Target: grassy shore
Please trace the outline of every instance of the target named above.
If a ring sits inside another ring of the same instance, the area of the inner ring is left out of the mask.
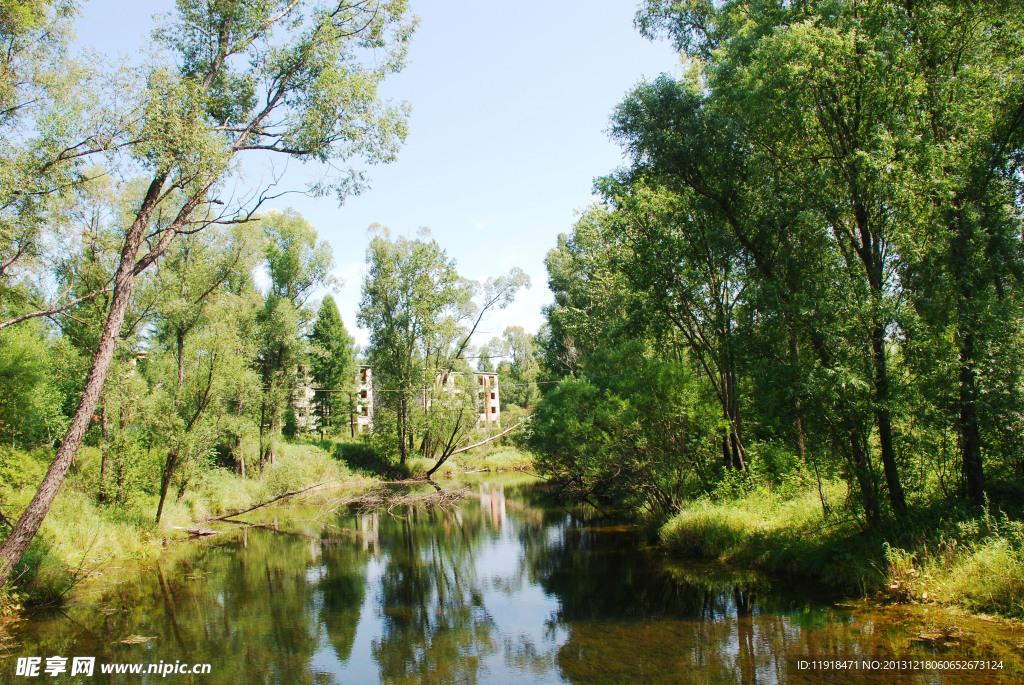
[[[825,517],[817,488],[784,492],[760,489],[742,494],[693,502],[661,528],[662,543],[675,552],[728,562],[785,575],[806,577],[843,591],[871,595],[898,602],[931,602],[964,608],[970,611],[1024,619],[1024,524],[990,508],[961,508],[935,503],[918,503],[908,521],[867,529],[851,515],[844,515],[845,506]],[[841,503],[847,499],[845,484],[828,482],[823,488],[826,502]]]
[[[83,448],[51,510],[17,570],[13,589],[8,588],[0,599],[0,615],[17,611],[22,603],[57,604],[75,584],[108,565],[131,559],[155,557],[171,541],[189,536],[185,530],[222,513],[241,510],[285,493],[328,481],[350,483],[365,480],[423,475],[434,463],[431,459],[411,459],[404,470],[382,462],[368,445],[359,441],[330,440],[280,445],[276,464],[268,466],[260,478],[243,478],[224,468],[205,468],[196,474],[180,500],[172,487],[159,526],[154,521],[158,500],[156,489],[157,464],[142,456],[127,472],[108,474],[108,490],[112,498],[117,479],[127,479],[119,489],[126,495],[119,501],[100,504],[98,498],[100,452],[96,447]],[[32,497],[54,454],[49,450],[23,451],[0,450],[0,511],[9,522],[15,521]],[[507,471],[531,468],[532,456],[509,447],[482,448],[457,455],[446,462],[436,477],[449,477],[465,471]]]
[[[2,604],[7,612],[17,611],[21,603],[57,604],[76,583],[110,563],[156,556],[170,541],[188,536],[182,529],[192,527],[216,515],[245,508],[290,491],[301,489],[320,482],[365,480],[365,476],[354,474],[345,464],[317,445],[285,444],[280,447],[276,464],[267,467],[261,478],[243,478],[224,468],[208,468],[199,473],[179,500],[172,488],[159,526],[154,521],[158,501],[151,474],[137,468],[130,476],[140,481],[124,491],[130,493],[119,502],[99,504],[97,496],[100,453],[96,448],[83,448],[51,511],[16,571],[14,589],[8,589]],[[0,506],[5,517],[13,523],[27,505],[53,456],[47,449],[29,452],[0,451]]]
[[[495,472],[533,470],[533,457],[530,453],[511,447],[500,447],[492,449],[482,447],[455,455],[448,459],[434,477],[451,477],[464,472],[480,472],[484,471]],[[409,470],[413,476],[426,473],[435,464],[434,460],[419,458],[409,459]]]

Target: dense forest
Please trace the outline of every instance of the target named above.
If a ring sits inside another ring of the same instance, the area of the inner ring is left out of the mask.
[[[643,35],[670,39],[684,61],[681,75],[642,82],[615,108],[610,129],[628,164],[595,182],[603,203],[589,208],[547,258],[554,300],[540,346],[551,381],[533,417],[531,438],[542,467],[584,497],[625,504],[664,517],[684,511],[695,498],[768,488],[812,491],[826,520],[856,522],[854,530],[920,531],[923,537],[962,534],[937,527],[937,510],[969,520],[969,505],[1004,507],[1018,515],[1024,481],[1021,308],[1024,291],[1024,175],[1024,21],[1014,3],[814,2],[648,0],[636,15]]]

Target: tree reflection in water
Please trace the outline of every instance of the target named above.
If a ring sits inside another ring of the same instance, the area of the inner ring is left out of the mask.
[[[21,643],[9,656],[98,656],[98,662],[210,662],[209,683],[328,683],[335,682],[438,683],[759,683],[846,682],[968,683],[1017,682],[1021,667],[1020,639],[1003,631],[982,638],[982,630],[945,649],[914,641],[928,619],[922,613],[838,609],[801,591],[788,593],[754,574],[674,562],[649,549],[630,527],[611,524],[593,510],[552,508],[533,484],[512,478],[479,480],[474,487],[479,496],[450,509],[413,509],[343,514],[328,522],[318,521],[319,509],[278,509],[278,524],[175,547],[137,581],[92,585],[64,611],[23,623],[15,636]],[[796,669],[797,659],[883,659],[892,658],[1003,659],[1004,671],[983,673],[846,671],[831,674]],[[0,663],[0,682],[14,682],[14,658]],[[121,643],[131,634],[155,638],[139,646]]]

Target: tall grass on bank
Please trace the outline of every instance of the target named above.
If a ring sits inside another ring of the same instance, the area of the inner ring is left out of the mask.
[[[57,603],[78,581],[116,561],[154,557],[171,539],[186,535],[181,530],[228,511],[243,509],[289,491],[298,490],[320,482],[355,478],[346,467],[317,445],[281,445],[276,465],[269,466],[261,478],[242,478],[223,468],[209,468],[198,475],[180,500],[172,492],[159,525],[153,523],[159,495],[144,483],[119,503],[100,504],[97,500],[98,449],[86,447],[80,452],[75,469],[65,483],[41,529],[14,572],[17,590],[8,593],[6,604],[14,605],[24,599],[37,604]],[[53,455],[47,449],[30,452],[0,451],[0,511],[12,523],[27,506]]]
[[[862,590],[867,585],[880,583],[880,577],[869,562],[872,558],[859,535],[860,530],[856,522],[824,518],[820,496],[815,488],[788,494],[762,488],[742,495],[719,500],[704,499],[693,502],[663,526],[660,533],[663,543],[672,551],[797,576],[814,576],[838,588],[853,591]],[[846,496],[846,485],[833,481],[822,486],[826,501],[843,501]]]
[[[789,492],[759,488],[747,493],[695,501],[661,527],[660,535],[664,546],[677,553],[728,562],[773,573],[810,578],[843,591],[878,596],[895,602],[934,602],[962,607],[972,611],[1024,618],[1024,523],[988,511],[966,511],[950,507],[944,512],[915,512],[909,523],[878,530],[864,529],[853,516],[823,514],[819,492],[814,488]],[[846,485],[833,481],[823,486],[826,502],[843,502],[846,498]]]
[[[974,612],[1024,618],[1024,522],[1012,520],[1002,513],[994,516],[987,506],[978,517],[949,522],[950,531],[944,531],[910,550],[889,545],[885,545],[886,583],[883,592],[897,601],[934,602],[960,606]]]

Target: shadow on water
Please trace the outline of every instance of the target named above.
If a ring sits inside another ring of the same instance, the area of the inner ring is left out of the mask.
[[[17,631],[18,646],[0,666],[0,682],[14,682],[15,656],[95,656],[99,665],[110,663],[211,663],[211,673],[193,680],[211,683],[742,683],[971,683],[1018,682],[1022,671],[1021,632],[955,619],[919,608],[898,611],[838,606],[809,587],[789,587],[754,573],[667,559],[644,545],[632,528],[549,505],[531,478],[512,475],[472,480],[473,496],[453,508],[394,508],[389,512],[344,512],[325,518],[317,506],[283,508],[263,514],[267,528],[250,528],[173,549],[141,576],[120,582],[94,583],[78,594],[66,613],[39,614]],[[892,671],[800,669],[800,660],[884,661],[1000,659],[1004,669],[968,672],[934,669]],[[119,677],[145,683],[163,681],[158,675]],[[931,631],[942,639],[921,639]]]

